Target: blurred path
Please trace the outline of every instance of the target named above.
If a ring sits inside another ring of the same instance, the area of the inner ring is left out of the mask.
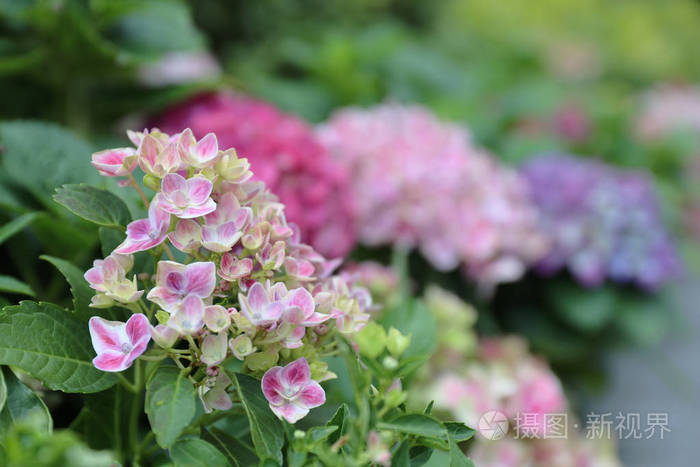
[[[619,440],[621,457],[625,465],[631,467],[663,466],[676,467],[695,467],[699,465],[697,455],[700,444],[698,424],[700,417],[700,276],[687,278],[678,288],[677,299],[682,321],[676,326],[667,340],[655,351],[627,351],[612,355],[607,363],[611,378],[609,391],[601,398],[591,402],[589,411],[600,413],[641,413],[642,429],[646,424],[646,413],[668,413],[668,426],[671,431],[665,434],[662,441],[658,435],[649,440]]]

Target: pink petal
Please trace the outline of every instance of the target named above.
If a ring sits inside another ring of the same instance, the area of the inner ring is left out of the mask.
[[[295,404],[291,403],[286,403],[280,406],[270,405],[270,409],[276,414],[278,418],[285,418],[288,422],[293,424],[308,414],[309,410],[308,408],[301,407]]]
[[[202,298],[206,298],[212,294],[216,284],[216,267],[214,262],[197,262],[187,265],[185,273],[187,284],[187,292],[194,294]]]
[[[313,408],[324,404],[326,400],[325,392],[321,386],[315,381],[311,380],[303,390],[298,395],[294,400],[308,408]]]
[[[151,224],[149,219],[142,219],[133,221],[127,225],[127,239],[133,242],[138,241],[142,241],[150,239],[149,234],[151,231]]]
[[[107,372],[119,372],[128,368],[132,362],[128,362],[129,356],[120,351],[109,351],[102,353],[93,359],[93,365],[100,370]]]
[[[205,137],[200,140],[196,145],[195,150],[200,163],[205,163],[213,159],[218,153],[218,145],[216,136],[212,133],[208,133]]]
[[[97,316],[92,316],[89,321],[89,330],[91,337],[93,347],[98,355],[108,351],[121,351],[121,346],[124,342],[126,337],[123,330],[124,323],[113,321],[109,321]]]
[[[156,343],[158,345],[164,348],[170,348],[175,343],[179,336],[178,332],[174,329],[165,325],[159,324],[156,326],[150,328],[151,336]]]
[[[190,219],[203,216],[212,212],[216,209],[216,203],[210,199],[200,205],[194,206],[190,206],[184,209],[178,216],[179,218],[186,219]]]
[[[172,292],[166,287],[155,287],[150,290],[147,296],[147,299],[157,304],[166,311],[172,312],[174,307],[178,304],[182,297],[179,293]]]
[[[249,289],[248,298],[248,302],[251,308],[257,310],[261,310],[264,306],[268,304],[268,299],[264,289],[262,285],[258,281]]]
[[[281,375],[281,381],[284,386],[292,388],[301,387],[308,383],[310,379],[310,367],[304,356],[285,366]]]
[[[305,315],[302,309],[298,307],[294,306],[284,311],[283,316],[283,320],[288,323],[293,324],[301,324],[305,319]]]
[[[304,320],[301,324],[305,326],[314,326],[318,324],[322,323],[332,318],[331,314],[327,314],[315,312],[309,317]]]
[[[187,188],[187,181],[181,176],[177,174],[167,174],[163,179],[163,184],[162,182],[161,189],[165,195],[170,195],[177,191],[185,191]]]
[[[175,272],[183,274],[185,273],[187,266],[173,261],[163,260],[158,262],[157,267],[156,278],[156,282],[158,286],[165,286],[168,277],[171,273]]]
[[[269,369],[264,375],[262,379],[261,385],[263,393],[270,404],[281,405],[284,399],[281,395],[283,389],[280,378],[282,370],[282,367],[276,366]]]
[[[145,339],[146,339],[146,344],[150,339],[150,324],[147,318],[144,314],[138,313],[131,316],[126,323],[126,333],[132,344],[135,345]]]
[[[204,305],[201,299],[197,295],[191,294],[184,299],[181,307],[170,319],[169,324],[177,330],[183,333],[192,334],[200,331],[203,327],[204,309]]]
[[[141,158],[145,159],[146,167],[142,164],[142,168],[147,172],[146,168],[150,165],[151,167],[155,165],[158,155],[162,149],[161,145],[156,138],[149,134],[144,136],[140,146],[141,154]]]
[[[199,176],[188,179],[186,183],[188,195],[191,203],[197,205],[202,204],[209,199],[213,186],[212,181],[200,176]]]
[[[315,306],[312,295],[310,293],[307,289],[301,287],[291,291],[290,290],[291,298],[287,303],[291,306],[299,307],[303,311],[304,316],[308,316],[312,314],[314,310]]]
[[[159,234],[163,234],[164,235],[168,228],[170,223],[170,214],[165,211],[161,209],[156,196],[156,200],[150,204],[148,213],[149,215],[149,220],[151,223],[152,229]]]

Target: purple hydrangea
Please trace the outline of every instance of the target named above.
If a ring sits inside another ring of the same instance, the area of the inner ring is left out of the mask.
[[[675,247],[662,221],[658,201],[650,181],[644,174],[616,169],[601,162],[562,155],[550,155],[534,158],[523,167],[522,172],[529,184],[535,201],[539,208],[543,227],[550,235],[552,242],[549,252],[537,265],[538,272],[552,274],[566,267],[581,284],[588,286],[598,286],[607,278],[617,282],[633,283],[647,290],[653,290],[680,273],[681,263]]]

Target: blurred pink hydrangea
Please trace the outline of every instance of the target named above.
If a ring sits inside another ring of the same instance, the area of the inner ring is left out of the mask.
[[[263,181],[286,207],[287,218],[298,226],[304,241],[326,256],[334,257],[346,255],[355,243],[352,198],[348,176],[345,170],[331,159],[309,126],[299,118],[284,113],[268,103],[241,95],[220,92],[199,95],[166,110],[150,123],[166,132],[175,132],[187,127],[191,128],[196,138],[202,138],[210,131],[215,133],[222,148],[235,148],[239,156],[247,158],[252,166],[255,179]]]
[[[370,245],[397,244],[418,248],[435,267],[441,270],[448,270],[462,264],[469,275],[481,283],[493,284],[519,278],[528,264],[542,255],[546,242],[537,230],[536,211],[530,202],[527,187],[516,172],[502,166],[474,145],[467,131],[455,125],[442,122],[425,109],[395,104],[385,104],[370,109],[348,108],[340,111],[318,130],[320,138],[333,155],[350,173],[358,211],[358,233],[361,242]]]
[[[646,93],[643,97],[642,109],[636,123],[636,131],[639,137],[646,140],[661,138],[677,131],[692,131],[700,134],[700,87],[664,85]]]

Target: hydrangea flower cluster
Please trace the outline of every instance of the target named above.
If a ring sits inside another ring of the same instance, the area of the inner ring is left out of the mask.
[[[617,170],[600,162],[567,156],[552,155],[534,158],[523,167],[522,173],[530,185],[534,200],[540,210],[542,227],[550,235],[553,243],[548,253],[537,265],[538,271],[548,274],[567,267],[579,282],[587,286],[598,286],[607,278],[620,282],[630,282],[652,291],[681,272],[681,264],[674,245],[663,225],[656,196],[648,179],[643,174]]]
[[[557,439],[544,435],[547,428],[546,415],[568,413],[568,404],[560,382],[544,361],[530,354],[523,339],[512,336],[477,340],[473,327],[476,317],[474,309],[450,293],[432,286],[426,291],[425,304],[436,318],[439,338],[437,351],[419,377],[425,386],[423,393],[435,399],[434,409],[476,427],[484,427],[478,423],[482,415],[495,410],[504,415],[509,423],[509,432],[502,438],[490,439],[487,432],[477,435],[468,453],[476,465],[488,467],[602,465],[614,467],[619,465],[610,446],[585,440],[573,425],[567,427],[568,439]],[[454,338],[460,335],[465,336],[462,340]],[[570,413],[566,419],[574,419]]]
[[[332,160],[311,129],[300,119],[284,113],[268,103],[245,96],[220,92],[196,96],[163,112],[152,123],[165,131],[178,131],[182,128],[190,127],[196,137],[203,137],[209,130],[215,133],[223,147],[233,147],[251,162],[256,169],[254,179],[263,181],[285,206],[288,219],[299,226],[302,237],[321,253],[330,257],[338,257],[346,255],[355,243],[353,224],[353,204],[348,175],[345,170]]]
[[[351,108],[340,111],[318,130],[321,139],[337,160],[349,170],[358,207],[358,233],[362,242],[369,245],[398,244],[418,248],[435,267],[441,270],[448,270],[462,264],[469,275],[484,283],[491,284],[517,279],[529,264],[543,253],[545,241],[537,230],[536,211],[529,200],[527,187],[516,172],[503,167],[472,144],[469,134],[460,127],[442,122],[423,108],[386,104],[368,109]]]
[[[92,162],[104,176],[127,177],[121,185],[133,185],[148,206],[148,218],[133,221],[126,227],[126,237],[105,260],[97,260],[84,277],[95,291],[91,306],[98,308],[121,306],[134,312],[126,323],[106,320],[97,316],[91,318],[89,329],[97,356],[92,363],[100,370],[114,372],[126,370],[146,350],[151,337],[157,344],[156,355],[169,356],[191,376],[207,411],[231,408],[232,400],[226,389],[231,383],[223,364],[231,360],[241,360],[244,371],[262,376],[262,390],[274,413],[292,423],[307,415],[309,409],[324,404],[325,394],[318,382],[335,376],[319,356],[334,349],[334,333],[354,334],[368,321],[369,293],[331,273],[338,261],[328,261],[310,246],[300,242],[298,231],[286,222],[284,206],[258,181],[253,181],[247,160],[238,158],[234,149],[222,150],[216,136],[210,133],[197,140],[189,129],[170,136],[157,130],[127,133],[136,148],[116,149],[95,154]],[[148,252],[155,260],[155,274],[139,271],[128,279],[136,253]],[[144,184],[156,193],[149,199],[131,174],[137,165],[145,173]]]

